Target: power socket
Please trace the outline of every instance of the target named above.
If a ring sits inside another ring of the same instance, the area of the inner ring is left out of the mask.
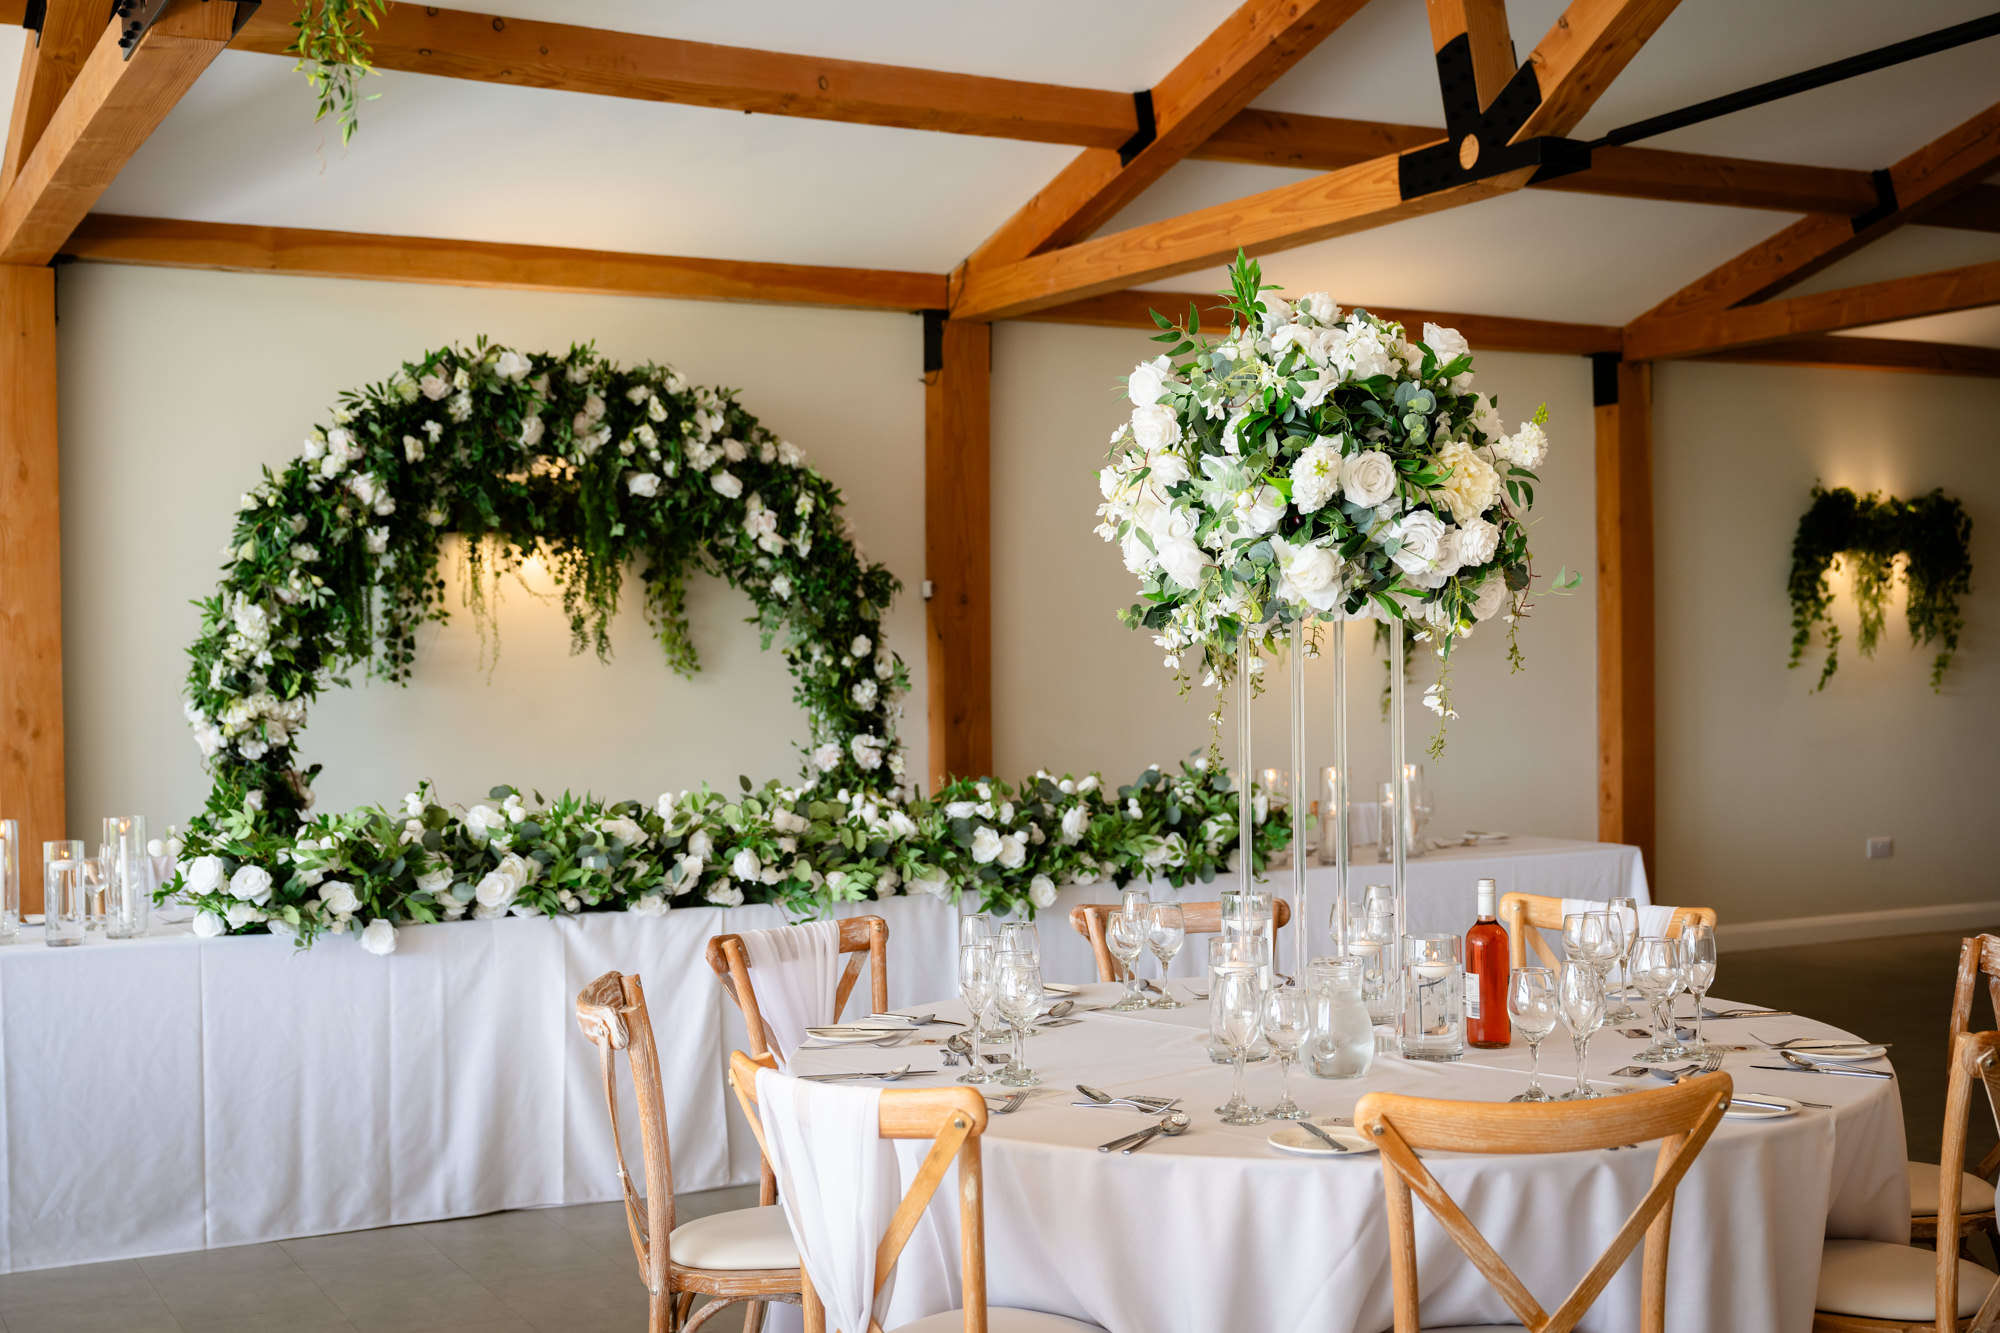
[[[1890,837],[1870,837],[1866,843],[1866,859],[1888,859],[1893,857],[1895,852],[1894,838]]]

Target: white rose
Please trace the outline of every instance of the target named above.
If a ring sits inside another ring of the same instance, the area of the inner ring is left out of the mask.
[[[1163,497],[1167,488],[1186,482],[1191,475],[1191,467],[1187,460],[1178,453],[1163,450],[1149,455],[1146,460],[1146,465],[1149,469],[1148,483]]]
[[[1497,444],[1505,434],[1503,422],[1491,396],[1482,393],[1474,395],[1474,405],[1471,416],[1472,426],[1491,444]]]
[[[633,495],[645,497],[654,497],[658,495],[662,479],[658,475],[648,472],[627,474],[626,481],[628,491]]]
[[[1045,909],[1053,905],[1057,896],[1057,890],[1053,881],[1047,876],[1037,874],[1030,882],[1030,900],[1037,909]]]
[[[865,635],[856,637],[850,646],[850,654],[858,659],[867,657],[873,650],[872,641]]]
[[[1303,451],[1290,469],[1293,505],[1302,514],[1314,513],[1338,494],[1342,469],[1341,439],[1337,436],[1320,439]]]
[[[705,860],[713,855],[713,844],[710,835],[704,830],[697,830],[690,838],[688,844],[688,851],[691,855]]]
[[[424,375],[418,383],[423,396],[433,401],[441,400],[451,392],[451,382],[442,375],[434,373]]]
[[[1341,487],[1348,501],[1357,506],[1366,508],[1379,505],[1394,493],[1396,476],[1393,463],[1384,451],[1366,450],[1345,459],[1342,465]]]
[[[475,887],[474,897],[481,906],[492,908],[503,908],[512,904],[519,887],[513,876],[496,869],[480,879]]]
[[[628,847],[638,846],[646,841],[647,836],[644,827],[628,817],[620,816],[603,822],[600,826],[603,832],[617,839]]]
[[[233,929],[264,921],[266,915],[250,902],[236,902],[230,904],[226,910],[225,917],[228,926]]]
[[[1208,554],[1190,540],[1178,539],[1160,543],[1157,555],[1159,564],[1169,577],[1183,588],[1192,591],[1199,587],[1203,571],[1213,563]]]
[[[376,956],[385,956],[394,952],[396,947],[396,932],[394,927],[387,919],[377,918],[368,922],[360,935],[360,944],[363,949]]]
[[[420,873],[417,877],[416,882],[418,889],[435,895],[449,888],[455,877],[452,869],[448,866]]]
[[[1164,355],[1136,366],[1128,379],[1128,397],[1134,407],[1149,407],[1157,404],[1171,374],[1171,361]]]
[[[193,933],[199,938],[214,938],[225,934],[229,927],[224,918],[211,910],[204,910],[195,917],[192,924]]]
[[[1178,442],[1181,434],[1178,417],[1172,407],[1156,404],[1151,406],[1135,408],[1132,415],[1132,429],[1135,442],[1149,454]]]
[[[888,830],[893,838],[902,839],[914,836],[918,831],[917,826],[907,813],[899,809],[891,812],[887,821]]]
[[[1462,567],[1475,567],[1487,564],[1496,554],[1500,528],[1481,517],[1474,517],[1464,521],[1459,528],[1459,553]]]
[[[184,868],[186,893],[197,895],[204,895],[220,891],[225,881],[224,863],[221,857],[214,855],[205,855],[196,858]]]
[[[1061,821],[1062,842],[1072,844],[1079,841],[1089,826],[1089,814],[1083,805],[1079,803],[1069,808],[1064,814]]]
[[[839,766],[842,761],[843,751],[837,743],[827,742],[813,750],[812,761],[821,772],[830,772]]]
[[[727,907],[740,906],[744,900],[744,895],[741,889],[734,886],[730,880],[722,879],[705,894],[706,900],[711,904]]]
[[[979,864],[991,863],[1000,856],[1005,839],[989,826],[981,824],[974,832],[972,844],[972,851],[975,862]]]
[[[756,853],[752,849],[744,848],[736,852],[731,863],[731,871],[737,878],[748,881],[754,881],[760,878],[762,871],[762,866]]]
[[[1296,304],[1296,308],[1310,315],[1318,324],[1325,326],[1335,324],[1341,317],[1341,310],[1327,292],[1308,292],[1301,296]]]
[[[523,419],[520,436],[520,443],[525,447],[531,448],[539,444],[544,437],[545,425],[540,415],[531,415]]]
[[[1400,516],[1391,527],[1388,534],[1400,544],[1391,558],[1399,567],[1410,572],[1428,572],[1433,566],[1439,552],[1439,546],[1444,530],[1444,524],[1436,515],[1427,510],[1417,509]]]
[[[272,878],[269,872],[260,867],[246,865],[239,868],[230,879],[230,892],[236,899],[261,905],[270,898],[272,890]]]
[[[714,474],[709,478],[712,488],[725,497],[733,500],[742,494],[743,486],[741,481],[731,473],[725,470]]]
[[[1472,608],[1474,620],[1484,622],[1500,612],[1510,599],[1504,575],[1498,570],[1490,571],[1480,586]]]
[[[1341,601],[1340,577],[1342,562],[1334,550],[1317,544],[1295,545],[1275,536],[1270,541],[1282,578],[1278,593],[1281,598],[1304,603],[1321,612],[1331,612]]]
[[[351,915],[360,909],[361,903],[351,884],[345,881],[334,880],[321,884],[318,896],[325,910],[341,916]]]
[[[636,915],[648,917],[657,917],[665,915],[671,906],[663,893],[655,892],[643,895],[633,902],[631,909]]]
[[[499,356],[495,365],[496,374],[505,379],[517,381],[525,377],[532,365],[527,358],[512,350],[505,350]]]
[[[1025,860],[1027,839],[1025,833],[1015,833],[1001,838],[998,859],[999,864],[1005,869],[1015,869],[1023,865]]]
[[[1253,534],[1262,535],[1273,531],[1282,518],[1285,510],[1285,497],[1275,486],[1264,484],[1238,494],[1235,500],[1235,515],[1238,521]]]
[[[469,809],[463,817],[463,823],[475,842],[483,844],[493,832],[506,828],[508,817],[488,804],[480,803]]]
[[[930,867],[921,867],[906,880],[906,890],[910,893],[926,893],[941,899],[948,897],[950,890],[950,881],[941,869]]]
[[[1432,350],[1440,370],[1461,355],[1468,355],[1471,351],[1469,344],[1462,334],[1455,329],[1444,328],[1428,321],[1423,328],[1423,343]]]

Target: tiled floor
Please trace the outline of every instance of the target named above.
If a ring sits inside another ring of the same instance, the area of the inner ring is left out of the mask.
[[[644,1327],[646,1304],[618,1204],[515,1213],[140,1260],[0,1276],[0,1322],[6,1333],[219,1333],[635,1333]],[[1895,1043],[1911,1156],[1935,1161],[1942,1131],[1946,1028],[1959,934],[1934,934],[1722,955],[1716,991],[1731,1000],[1798,1009],[1873,1039]],[[680,1197],[679,1220],[755,1203],[754,1188]],[[1975,1160],[1994,1140],[1994,1118],[1975,1100],[1970,1139]],[[740,1333],[740,1320],[731,1310],[706,1327],[721,1333]],[[1993,1021],[1979,1002],[1974,1026]]]

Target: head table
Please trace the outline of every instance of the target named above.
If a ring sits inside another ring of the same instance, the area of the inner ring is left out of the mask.
[[[1389,1244],[1380,1160],[1372,1151],[1314,1160],[1278,1153],[1265,1138],[1282,1124],[1223,1126],[1213,1110],[1229,1095],[1231,1072],[1206,1056],[1206,1003],[1174,1011],[1082,1013],[1082,1022],[1029,1037],[1028,1060],[1047,1086],[1013,1114],[990,1116],[983,1149],[989,1301],[1153,1333],[1253,1329],[1380,1333],[1392,1320]],[[1823,1236],[1907,1242],[1909,1217],[1902,1118],[1894,1081],[1752,1070],[1769,1055],[1743,1052],[1724,1058],[1737,1088],[1831,1104],[1777,1121],[1724,1120],[1680,1186],[1673,1217],[1667,1327],[1721,1333],[1805,1333],[1810,1327]],[[1657,1144],[1637,1149],[1507,1157],[1426,1152],[1426,1165],[1545,1305],[1552,1310],[1593,1263],[1651,1183]],[[1528,1049],[1520,1042],[1503,1051],[1468,1050],[1462,1063],[1429,1064],[1382,1056],[1364,1078],[1342,1082],[1293,1075],[1293,1095],[1320,1121],[1351,1116],[1361,1094],[1378,1090],[1469,1101],[1504,1101],[1527,1086]],[[1512,1313],[1418,1203],[1417,1243],[1425,1325],[1511,1324]],[[900,1264],[888,1328],[958,1304],[956,1208],[934,1204]],[[1074,1107],[1078,1081],[1112,1093],[1181,1096],[1193,1128],[1127,1156],[1095,1148],[1148,1121],[1136,1111]],[[801,1048],[790,1065],[794,1073],[941,1066],[940,1048],[906,1043],[898,1047]],[[1639,1327],[1640,1272],[1636,1257],[1625,1264],[1580,1328],[1619,1333]],[[1592,1043],[1593,1082],[1605,1093],[1662,1083],[1601,1076],[1628,1063],[1644,1043],[1605,1030]],[[1835,1031],[1803,1017],[1710,1023],[1711,1040],[1743,1043],[1745,1027],[1773,1040]],[[1544,1084],[1557,1093],[1573,1087],[1571,1048],[1561,1029],[1543,1045]],[[1275,1062],[1250,1068],[1249,1098],[1266,1107],[1278,1098]],[[960,1069],[885,1086],[941,1087]],[[1117,987],[1091,985],[1079,1005],[1111,1002]],[[928,1145],[903,1143],[906,1176]],[[963,1019],[964,1007],[945,1001],[922,1009]]]

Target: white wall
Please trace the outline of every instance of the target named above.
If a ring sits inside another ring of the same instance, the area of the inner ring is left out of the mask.
[[[1654,450],[1658,609],[1659,879],[1680,899],[1714,904],[1729,922],[2000,900],[2000,874],[1991,852],[1994,754],[2000,750],[2000,542],[2000,382],[1982,379],[1809,369],[1670,364],[1657,371]],[[1788,672],[1790,544],[1814,481],[1908,497],[1941,486],[1965,505],[1973,521],[1974,584],[1960,650],[1939,694],[1929,688],[1930,653],[1911,650],[1898,593],[1875,659],[1858,656],[1854,603],[1838,579],[1834,613],[1843,633],[1842,667],[1825,693],[1812,694],[1821,655]],[[1894,859],[1867,861],[1863,845],[1871,834],[1896,838]]]
[[[1123,782],[1153,763],[1172,763],[1207,744],[1213,692],[1199,688],[1180,698],[1150,634],[1127,631],[1114,615],[1135,599],[1136,585],[1113,548],[1094,535],[1098,468],[1111,432],[1129,412],[1121,381],[1136,362],[1158,350],[1141,331],[1006,322],[995,333],[992,444],[996,765],[1002,773],[1099,769]],[[1543,599],[1520,633],[1529,668],[1509,676],[1502,625],[1490,624],[1453,650],[1456,720],[1441,762],[1420,755],[1432,716],[1415,706],[1435,660],[1418,657],[1412,694],[1411,751],[1424,762],[1437,794],[1435,828],[1518,830],[1581,838],[1595,837],[1595,613],[1589,574],[1577,595]],[[1533,540],[1538,572],[1593,566],[1593,433],[1589,365],[1584,358],[1484,353],[1476,359],[1480,386],[1496,394],[1511,421],[1548,402],[1553,450],[1543,474]],[[1387,735],[1377,704],[1386,676],[1363,627],[1349,641],[1351,764],[1359,782],[1388,778]],[[1255,767],[1288,765],[1286,685],[1274,675],[1271,693],[1253,709]],[[1330,668],[1320,664],[1308,680],[1309,766],[1331,764]],[[1234,709],[1223,727],[1225,756],[1235,763]]]
[[[915,690],[902,726],[914,773],[927,771],[923,695],[921,326],[911,316],[71,265],[58,276],[69,818],[73,835],[112,811],[183,823],[204,801],[207,785],[181,716],[179,693],[199,615],[189,602],[213,592],[238,495],[293,452],[344,389],[380,380],[430,347],[483,334],[524,348],[559,350],[589,340],[614,360],[671,362],[696,382],[738,387],[747,408],[802,447],[842,489],[867,551],[902,579],[906,590],[887,617],[889,642],[911,664]],[[760,652],[746,596],[706,577],[693,588],[688,609],[704,669],[692,682],[670,674],[648,632],[634,585],[614,626],[614,661],[570,657],[561,608],[515,589],[501,609],[499,661],[489,677],[478,669],[479,644],[468,613],[423,632],[413,684],[329,690],[313,714],[301,753],[327,765],[316,786],[324,809],[394,800],[429,776],[450,800],[480,799],[494,782],[649,798],[665,788],[795,776],[804,728],[781,656]]]

